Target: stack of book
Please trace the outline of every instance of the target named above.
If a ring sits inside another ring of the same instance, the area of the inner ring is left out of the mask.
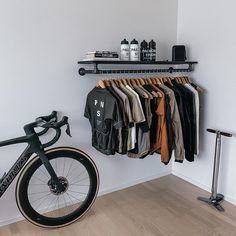
[[[112,61],[116,61],[120,60],[119,58],[119,54],[117,52],[109,51],[95,51],[91,52],[87,52],[84,59],[82,60],[85,61],[95,61],[99,60],[101,61],[105,60]]]

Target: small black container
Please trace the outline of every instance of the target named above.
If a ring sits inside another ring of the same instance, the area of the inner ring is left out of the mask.
[[[184,45],[174,45],[172,48],[172,61],[185,61],[187,59],[186,56],[186,49]]]
[[[149,55],[150,61],[156,61],[156,44],[152,39],[149,43]]]
[[[149,52],[148,43],[144,40],[143,40],[140,45],[140,61],[149,61]]]

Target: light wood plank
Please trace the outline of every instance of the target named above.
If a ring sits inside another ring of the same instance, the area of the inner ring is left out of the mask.
[[[85,217],[77,222],[64,228],[51,230],[36,227],[25,221],[20,222],[0,228],[0,236],[16,235],[17,236],[41,236],[45,235],[52,236],[78,235],[87,236],[183,236],[210,236],[219,235],[236,236],[236,207],[224,201],[224,205],[226,212],[220,213],[209,206],[196,200],[197,196],[209,196],[208,193],[196,187],[177,177],[171,175],[141,184],[100,197],[96,200],[95,204]]]

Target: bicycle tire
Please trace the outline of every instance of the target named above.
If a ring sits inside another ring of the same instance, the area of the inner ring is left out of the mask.
[[[85,153],[78,149],[73,148],[69,147],[58,147],[45,151],[46,156],[48,157],[49,161],[55,160],[55,162],[60,158],[72,158],[71,163],[74,161],[77,161],[84,167],[88,174],[90,183],[88,193],[81,205],[70,213],[64,216],[56,217],[49,217],[44,215],[36,210],[32,207],[32,203],[30,203],[28,190],[31,179],[34,174],[43,164],[38,156],[34,157],[30,162],[29,161],[22,171],[18,179],[16,187],[16,199],[17,205],[20,211],[25,218],[30,222],[36,225],[41,227],[52,228],[57,228],[65,226],[70,224],[74,222],[83,216],[92,206],[97,196],[98,191],[99,187],[99,176],[97,168],[95,164],[91,158]],[[66,206],[63,207],[66,209]]]

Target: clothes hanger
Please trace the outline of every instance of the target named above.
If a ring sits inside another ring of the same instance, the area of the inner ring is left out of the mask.
[[[152,95],[142,86],[146,83],[145,82],[143,78],[135,78],[134,81],[135,81],[137,86],[143,91],[143,94],[142,94],[145,98],[152,99],[153,98]]]
[[[145,87],[140,87],[149,97],[149,99],[153,99],[153,97],[152,93],[151,93],[144,88]]]
[[[156,78],[154,77],[151,78],[152,84],[156,84]]]
[[[150,97],[148,93],[147,94],[146,89],[145,91],[141,85],[137,85],[137,81],[139,81],[139,79],[135,79],[135,83],[136,83],[134,87],[134,90],[135,88],[137,93],[138,93],[143,97],[147,99],[151,98]]]
[[[155,84],[161,84],[162,82],[160,77],[156,77],[155,80]]]
[[[200,86],[193,82],[193,80],[189,78],[189,80],[190,84],[194,84],[197,88],[195,89],[200,93],[204,93],[204,89]]]
[[[170,77],[165,77],[165,81],[164,79],[165,83],[167,83],[171,86],[173,86],[172,82],[171,81]]]
[[[168,83],[171,84],[169,85],[173,87],[174,86],[172,82],[172,78],[173,79],[170,75],[168,78]]]
[[[156,82],[156,78],[153,78],[153,82],[155,82],[155,83],[152,83],[151,85],[156,91],[155,92],[157,96],[154,97],[162,97],[162,93],[161,95],[160,91],[158,87],[159,86],[157,85],[161,83],[157,83]]]
[[[182,75],[182,82],[183,84],[187,84],[187,82],[184,75],[183,77]]]
[[[140,78],[139,80],[141,85],[144,85],[145,83],[146,82],[142,79],[144,78]]]
[[[120,85],[121,87],[121,85],[125,86],[125,81],[124,83],[123,79],[118,79],[118,81]]]
[[[159,78],[160,84],[163,84],[163,77],[161,78]]]
[[[144,82],[141,80],[143,79],[137,78],[133,80],[136,82],[137,86],[141,87],[142,86]]]
[[[104,83],[106,87],[110,87],[111,85],[110,80],[103,80]]]
[[[116,81],[115,79],[111,79],[110,81],[111,85],[116,86],[117,86]]]
[[[131,86],[137,86],[136,80],[132,78],[129,79],[131,84],[133,85]]]
[[[180,76],[176,77],[178,78],[178,82],[179,84],[183,84],[182,77]]]
[[[133,88],[133,84],[130,77],[129,79],[128,77],[127,81],[128,85],[132,88]]]
[[[148,78],[147,79],[148,83],[151,84],[152,84],[152,81],[150,77]]]
[[[175,77],[176,82],[179,84],[183,83],[182,82],[179,76],[177,77]]]
[[[147,79],[149,86],[151,86],[153,89],[157,90],[151,78],[147,78]],[[153,97],[159,97],[158,91],[152,91],[151,94]]]
[[[189,80],[188,76],[184,75],[186,76],[184,76],[185,82],[189,84],[190,83]]]
[[[167,82],[167,78],[165,77],[163,77],[162,80],[163,83]]]
[[[105,88],[106,88],[106,85],[105,85],[103,80],[98,80],[96,83],[96,87]]]

